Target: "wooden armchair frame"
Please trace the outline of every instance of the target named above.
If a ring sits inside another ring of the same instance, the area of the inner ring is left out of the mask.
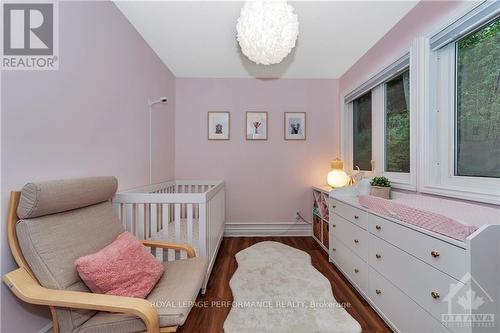
[[[177,326],[160,327],[158,311],[150,302],[144,299],[91,293],[51,289],[41,286],[31,270],[22,253],[17,237],[15,226],[19,218],[16,214],[21,192],[13,191],[10,196],[9,209],[7,223],[7,235],[10,248],[14,258],[19,268],[4,275],[3,280],[11,291],[19,298],[28,303],[32,304],[49,306],[52,317],[54,333],[59,333],[59,327],[55,307],[94,310],[98,311],[122,313],[138,316],[145,324],[147,333],[156,333],[173,332],[177,331]],[[157,241],[145,240],[141,243],[148,247],[179,250],[186,251],[188,258],[195,257],[195,251],[189,244],[171,243]]]

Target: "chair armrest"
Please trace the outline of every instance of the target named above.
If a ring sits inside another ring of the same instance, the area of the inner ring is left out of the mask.
[[[93,293],[51,289],[42,287],[23,267],[3,275],[3,280],[12,292],[19,298],[27,303],[59,307],[82,309],[121,313],[134,315],[140,317],[145,324],[148,333],[159,333],[160,331],[158,312],[150,302],[144,299],[129,297],[98,294]]]
[[[175,243],[159,241],[151,240],[143,240],[142,243],[145,246],[155,248],[169,249],[182,250],[187,252],[188,259],[189,258],[197,257],[196,256],[196,254],[193,248],[193,247],[188,244],[184,243]]]

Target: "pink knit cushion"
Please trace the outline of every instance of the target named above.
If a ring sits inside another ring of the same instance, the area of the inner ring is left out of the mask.
[[[151,291],[161,277],[164,272],[164,267],[133,235],[128,232],[123,232],[111,243],[96,253],[85,256],[80,258],[75,261],[76,268],[80,276],[91,291],[95,293],[142,298],[145,298]]]

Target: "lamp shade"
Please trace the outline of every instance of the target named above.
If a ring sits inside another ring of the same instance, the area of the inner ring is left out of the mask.
[[[343,165],[343,161],[338,158],[334,159],[336,160],[331,161],[330,165],[332,170],[343,170],[344,166]]]

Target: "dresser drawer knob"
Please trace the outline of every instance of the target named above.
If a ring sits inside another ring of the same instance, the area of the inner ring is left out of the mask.
[[[359,219],[359,216],[358,215],[354,215],[354,219]]]
[[[332,207],[334,210],[337,206],[336,205],[332,205]]]
[[[437,251],[431,251],[431,256],[435,258],[436,258],[440,256],[440,253]]]
[[[358,273],[359,271],[356,267],[354,270],[355,273]]]
[[[382,256],[379,254],[377,254],[375,255],[377,259],[380,259]]]
[[[354,243],[358,244],[359,242],[359,240],[358,239],[354,239]]]
[[[379,225],[377,225],[375,226],[376,230],[380,230],[383,228]]]
[[[376,289],[375,291],[377,295],[378,293],[378,295],[382,293],[383,292],[379,289]]]
[[[336,250],[336,248],[332,248],[332,251],[335,252]]]
[[[332,224],[332,227],[335,228],[336,226],[336,224]]]
[[[431,295],[433,299],[438,299],[440,298],[440,294],[438,292],[434,291],[433,292],[432,290]]]

